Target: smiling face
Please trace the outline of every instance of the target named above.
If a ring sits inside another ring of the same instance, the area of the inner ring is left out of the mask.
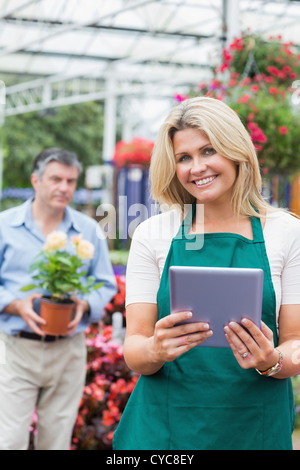
[[[233,161],[220,155],[212,146],[209,140],[197,128],[186,128],[175,133],[173,139],[173,147],[176,165],[176,174],[179,181],[184,188],[200,203],[205,204],[226,203],[230,204],[233,187],[237,174],[237,166]]]

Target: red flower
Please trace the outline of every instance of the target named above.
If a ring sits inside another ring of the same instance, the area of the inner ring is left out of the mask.
[[[261,151],[263,146],[259,144],[261,144],[267,142],[267,138],[263,131],[262,130],[258,125],[256,122],[249,122],[247,127],[250,130],[251,138],[257,151]]]
[[[222,73],[223,72],[229,69],[229,64],[225,63],[221,64],[218,68],[217,71]]]
[[[268,83],[274,83],[274,77],[268,76],[264,76],[264,80]]]
[[[102,423],[104,426],[108,427],[114,424],[115,423],[115,419],[109,411],[105,410],[103,410],[103,414]]]
[[[134,138],[131,142],[127,142],[121,141],[117,143],[113,160],[116,165],[121,167],[131,163],[142,164],[149,164],[151,158],[152,152],[154,146],[154,142],[139,138]]]
[[[242,95],[238,100],[238,103],[242,103],[247,104],[251,97],[251,95],[245,94],[246,95]]]
[[[237,85],[238,83],[238,81],[234,79],[230,79],[228,83],[228,84],[229,87],[233,87]]]
[[[229,47],[230,50],[238,51],[243,50],[244,44],[244,39],[242,38],[236,38],[233,42]]]
[[[279,133],[283,135],[284,135],[288,134],[289,130],[286,126],[280,126],[278,129]]]
[[[251,86],[250,89],[250,90],[254,92],[258,92],[260,89],[259,85],[255,84]]]
[[[275,95],[273,94],[277,94],[278,93],[278,89],[275,87],[269,87],[269,93]]]

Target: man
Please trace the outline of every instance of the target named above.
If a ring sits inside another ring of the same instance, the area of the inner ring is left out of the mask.
[[[34,161],[31,182],[35,191],[34,200],[29,200],[20,206],[0,213],[0,342],[4,343],[6,351],[6,364],[0,364],[0,450],[26,450],[28,446],[29,427],[35,407],[38,415],[38,423],[35,447],[38,450],[66,450],[70,448],[71,437],[85,381],[86,361],[86,352],[84,331],[89,323],[98,321],[101,317],[104,308],[116,291],[115,279],[109,257],[107,245],[104,237],[97,236],[98,224],[87,216],[69,207],[73,197],[81,167],[76,155],[61,149],[52,148],[41,152]],[[104,282],[103,286],[80,298],[76,298],[76,310],[74,319],[69,325],[69,335],[62,337],[55,337],[44,334],[40,327],[43,322],[38,313],[40,293],[36,292],[29,296],[19,290],[25,285],[31,282],[29,267],[37,253],[43,248],[46,236],[54,230],[64,231],[69,237],[80,233],[95,246],[95,256],[90,262],[88,274],[95,276],[97,282]]]

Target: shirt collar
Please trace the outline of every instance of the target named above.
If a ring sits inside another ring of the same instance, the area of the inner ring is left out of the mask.
[[[66,207],[65,212],[64,218],[61,223],[58,230],[62,230],[66,232],[72,228],[78,232],[79,233],[80,233],[82,229],[78,226],[75,215],[76,213],[74,210],[69,207]]]
[[[19,207],[14,216],[14,219],[10,223],[11,226],[16,227],[23,225],[32,230],[34,224],[35,224],[34,220],[32,216],[32,203],[34,198],[30,198],[21,205]],[[69,229],[73,228],[80,234],[81,230],[77,223],[75,215],[75,211],[70,208],[71,207],[66,207],[65,212],[64,218],[61,223],[58,229],[63,231],[68,232]]]

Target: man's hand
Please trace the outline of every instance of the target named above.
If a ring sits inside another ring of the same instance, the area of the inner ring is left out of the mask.
[[[44,325],[46,324],[46,321],[39,316],[33,309],[33,304],[35,299],[42,297],[42,294],[34,293],[22,300],[16,299],[9,304],[6,308],[6,311],[14,315],[17,315],[21,317],[31,329],[34,332],[41,336],[45,336],[45,333],[39,328],[39,324]]]
[[[75,315],[72,321],[69,323],[68,328],[68,332],[67,334],[69,335],[75,332],[85,312],[87,312],[90,310],[90,306],[86,300],[80,299],[77,297],[72,297],[71,300],[72,300],[76,303],[75,310]]]

